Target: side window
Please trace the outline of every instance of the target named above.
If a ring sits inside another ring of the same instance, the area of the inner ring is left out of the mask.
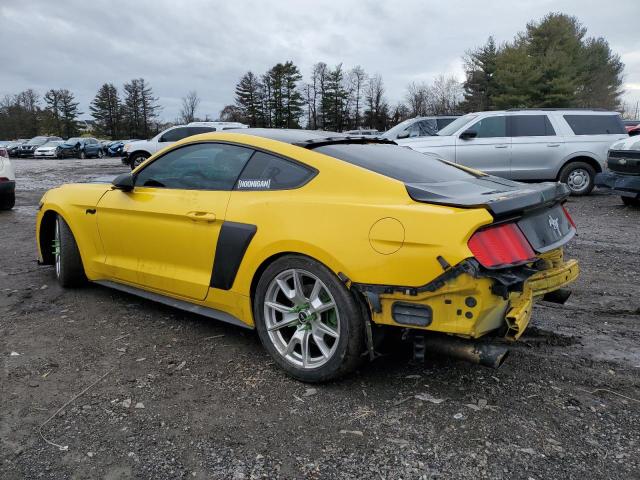
[[[189,136],[204,133],[215,132],[217,128],[213,127],[207,127],[202,126],[198,127],[187,127],[188,132],[186,136]]]
[[[438,131],[453,122],[456,118],[439,118],[437,119],[436,119]]]
[[[188,136],[187,129],[183,127],[179,127],[170,130],[165,133],[161,137],[159,141],[162,142],[175,142],[184,138]]]
[[[242,173],[235,187],[235,190],[271,190],[292,189],[301,186],[307,182],[315,175],[315,171],[299,164],[267,153],[257,151],[253,156]]]
[[[510,136],[514,137],[533,136],[555,136],[556,134],[549,120],[547,115],[515,115],[510,117],[511,126]]]
[[[589,135],[612,134],[623,134],[627,132],[619,116],[620,115],[565,115],[563,116],[573,131],[575,135]]]
[[[233,145],[210,143],[202,143],[184,146],[170,151],[147,166],[136,176],[135,185],[140,186],[176,189],[199,190],[232,190],[240,173],[253,153],[253,150]]]
[[[469,128],[477,132],[477,138],[506,137],[506,116],[490,116],[492,117],[487,117],[475,123],[475,124]]]

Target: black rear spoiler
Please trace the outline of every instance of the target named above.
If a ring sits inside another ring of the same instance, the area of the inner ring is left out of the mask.
[[[533,184],[528,184],[516,182],[491,176],[481,176],[474,179],[457,182],[446,182],[430,184],[406,184],[407,192],[412,199],[419,202],[436,204],[462,208],[485,208],[497,219],[506,217],[522,215],[526,212],[555,204],[564,200],[569,196],[570,191],[567,185],[557,182],[548,182]]]

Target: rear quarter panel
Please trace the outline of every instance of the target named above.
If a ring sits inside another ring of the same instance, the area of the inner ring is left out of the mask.
[[[311,182],[296,190],[278,191],[234,191],[231,196],[225,220],[257,225],[257,233],[250,244],[237,274],[233,290],[248,296],[255,271],[264,261],[275,255],[289,252],[302,254],[315,258],[336,273],[343,272],[352,282],[412,286],[424,285],[444,272],[436,257],[441,256],[453,265],[471,256],[466,241],[477,228],[492,221],[491,215],[484,209],[462,209],[418,203],[410,199],[403,183],[318,153],[293,147],[303,152],[289,152],[289,157],[302,159],[320,171]],[[371,245],[371,228],[377,221],[386,218],[394,218],[402,224],[403,239],[391,239],[387,242],[398,250],[389,254],[378,253]]]

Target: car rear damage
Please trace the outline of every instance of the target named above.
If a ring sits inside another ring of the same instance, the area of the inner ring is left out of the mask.
[[[563,247],[576,233],[576,228],[564,204],[570,192],[565,185],[558,183],[528,185],[479,174],[476,179],[463,185],[442,184],[424,185],[406,184],[408,195],[416,202],[445,205],[464,209],[484,208],[493,216],[493,222],[471,233],[467,243],[471,256],[452,266],[443,256],[437,257],[443,271],[438,277],[425,285],[417,287],[357,284],[352,285],[365,296],[370,307],[373,323],[408,328],[414,332],[414,353],[421,357],[424,351],[437,352],[493,367],[499,366],[506,357],[507,347],[474,341],[485,336],[499,336],[514,342],[524,333],[530,321],[534,302],[541,299],[563,304],[571,293],[564,288],[579,276],[578,261],[564,259]]]

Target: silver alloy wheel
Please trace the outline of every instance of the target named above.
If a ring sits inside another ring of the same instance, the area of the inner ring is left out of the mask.
[[[588,171],[582,168],[576,168],[571,171],[568,176],[567,180],[567,184],[573,192],[579,193],[585,190],[588,186],[590,182],[590,176]]]
[[[55,228],[54,239],[54,243],[53,247],[54,251],[55,266],[56,276],[58,278],[60,277],[61,269],[61,259],[60,236],[60,219],[56,217]]]
[[[280,355],[294,366],[305,369],[312,369],[320,367],[329,361],[337,349],[340,333],[340,318],[336,302],[326,286],[317,276],[305,270],[297,269],[289,269],[280,273],[270,282],[265,296],[264,309],[265,326],[270,340]]]
[[[147,159],[141,155],[139,155],[135,157],[133,163],[134,168],[137,167]]]

